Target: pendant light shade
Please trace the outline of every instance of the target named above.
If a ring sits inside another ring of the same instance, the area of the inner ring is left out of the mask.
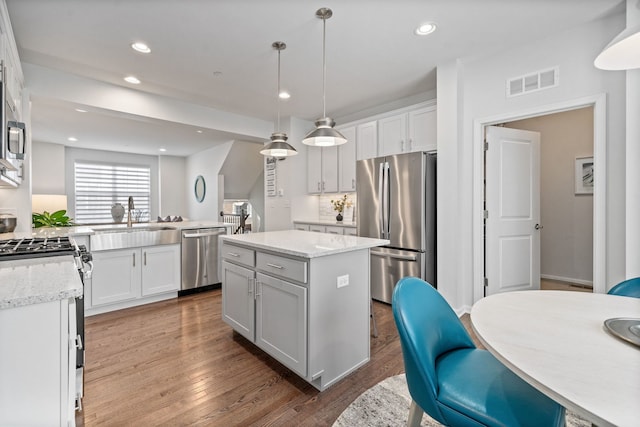
[[[278,78],[276,98],[278,107],[277,110],[277,127],[275,132],[270,137],[271,141],[259,152],[263,155],[270,157],[282,158],[296,155],[299,153],[291,145],[286,142],[288,138],[285,132],[280,132],[280,54],[282,50],[286,49],[286,44],[283,42],[277,41],[271,44],[278,52],[278,70],[277,74]]]
[[[640,26],[627,28],[612,40],[598,56],[593,63],[597,68],[605,70],[626,70],[640,68]]]
[[[302,142],[306,145],[322,147],[340,145],[346,143],[347,139],[338,131],[334,129],[335,121],[326,115],[326,20],[332,16],[332,10],[328,8],[321,8],[316,11],[316,16],[323,20],[323,117],[316,120],[314,129],[306,135]]]

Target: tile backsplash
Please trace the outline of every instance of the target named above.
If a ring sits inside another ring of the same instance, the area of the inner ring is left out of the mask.
[[[356,205],[357,207],[356,193],[337,193],[335,194],[324,194],[319,196],[319,219],[322,221],[335,221],[337,213],[333,208],[331,201],[343,197],[344,194],[347,194],[347,200],[352,202],[352,206],[344,209],[343,216],[345,222],[356,222]]]

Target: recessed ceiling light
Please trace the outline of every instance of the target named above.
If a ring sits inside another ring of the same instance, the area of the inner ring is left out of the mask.
[[[201,134],[204,132],[202,130],[197,130],[196,132]]]
[[[132,44],[131,47],[135,50],[142,53],[150,53],[151,51],[151,49],[145,43],[141,42],[136,42]]]
[[[288,99],[292,96],[286,91],[281,91],[279,94],[279,98],[282,99]]]
[[[75,111],[82,113],[86,113],[88,111],[83,109],[77,108],[76,108]]]
[[[430,22],[430,23],[421,24],[417,29],[416,27],[415,34],[418,35],[427,35],[432,33],[435,31],[437,27],[435,23]]]
[[[129,83],[134,84],[140,84],[141,82],[139,79],[134,76],[128,76],[123,79]]]
[[[218,77],[222,76],[223,73],[220,71],[214,71],[213,74],[214,77]]]
[[[159,151],[161,152],[165,152],[168,150],[165,148],[160,148]]]
[[[78,139],[74,137],[70,137],[69,136],[68,141],[74,142],[78,141]]]

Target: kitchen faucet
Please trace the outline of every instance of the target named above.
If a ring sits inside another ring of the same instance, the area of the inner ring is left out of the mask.
[[[127,223],[127,227],[132,227],[132,210],[135,209],[134,205],[134,201],[132,196],[129,196],[128,201],[128,206]]]

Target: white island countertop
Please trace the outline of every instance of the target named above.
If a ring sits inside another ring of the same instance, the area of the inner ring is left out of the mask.
[[[17,307],[77,297],[83,294],[83,286],[72,255],[4,261],[0,265],[0,309]]]
[[[313,258],[385,245],[389,244],[390,240],[322,233],[313,233],[295,230],[276,231],[244,234],[238,235],[224,235],[219,238],[224,242],[235,243],[295,256],[307,258]]]

